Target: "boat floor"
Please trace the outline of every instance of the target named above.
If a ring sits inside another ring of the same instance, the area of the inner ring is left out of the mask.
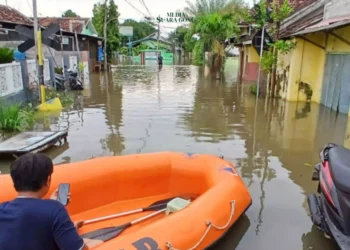
[[[107,216],[136,209],[141,208],[147,207],[156,202],[162,200],[174,197],[179,197],[188,199],[197,196],[189,194],[178,196],[170,194],[166,194],[162,195],[132,200],[123,201],[119,201],[103,206],[99,207],[76,214],[72,215],[71,218],[73,221],[94,219],[94,218]],[[82,234],[107,227],[118,226],[131,221],[145,216],[156,211],[147,211],[143,212],[134,214],[106,220],[85,225],[79,229],[79,233]],[[133,232],[162,218],[167,216],[163,213],[134,225],[125,230],[121,235],[125,235]],[[74,196],[71,197],[74,199]]]

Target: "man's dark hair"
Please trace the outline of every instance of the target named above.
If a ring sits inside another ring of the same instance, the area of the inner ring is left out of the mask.
[[[37,192],[46,184],[49,177],[53,172],[53,165],[52,161],[48,156],[41,154],[25,154],[17,159],[11,166],[10,172],[16,191],[20,192],[21,191],[28,191]]]

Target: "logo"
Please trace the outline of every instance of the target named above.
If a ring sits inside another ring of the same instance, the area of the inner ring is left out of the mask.
[[[236,176],[238,175],[234,168],[230,166],[226,165],[224,166],[219,168],[219,172],[227,172],[232,175]]]
[[[166,17],[161,17],[159,15],[156,19],[159,23],[162,22],[182,23],[185,22],[193,22],[194,20],[194,18],[192,17],[188,17],[185,13],[181,12],[168,12]]]

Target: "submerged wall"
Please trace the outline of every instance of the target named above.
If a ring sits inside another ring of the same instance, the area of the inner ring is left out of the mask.
[[[322,91],[325,65],[327,53],[350,53],[350,46],[335,36],[330,33],[322,32],[314,33],[303,36],[307,39],[299,38],[294,40],[297,44],[295,49],[291,51],[288,55],[279,56],[278,66],[277,75],[278,73],[279,94],[282,98],[291,101],[308,101],[310,94],[310,90],[312,90],[311,102],[321,103]],[[337,35],[350,42],[350,26],[333,31]]]
[[[250,45],[246,45],[245,47],[244,45],[244,60],[243,79],[245,81],[257,81],[258,75],[259,66],[260,58],[258,54],[254,48]]]

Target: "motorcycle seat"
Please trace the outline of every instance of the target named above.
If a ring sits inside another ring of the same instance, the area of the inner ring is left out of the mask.
[[[336,187],[337,188],[342,191],[348,193],[350,193],[350,150],[345,148],[341,146],[337,146],[330,149],[329,150],[329,162],[330,172],[333,179],[333,181]]]

